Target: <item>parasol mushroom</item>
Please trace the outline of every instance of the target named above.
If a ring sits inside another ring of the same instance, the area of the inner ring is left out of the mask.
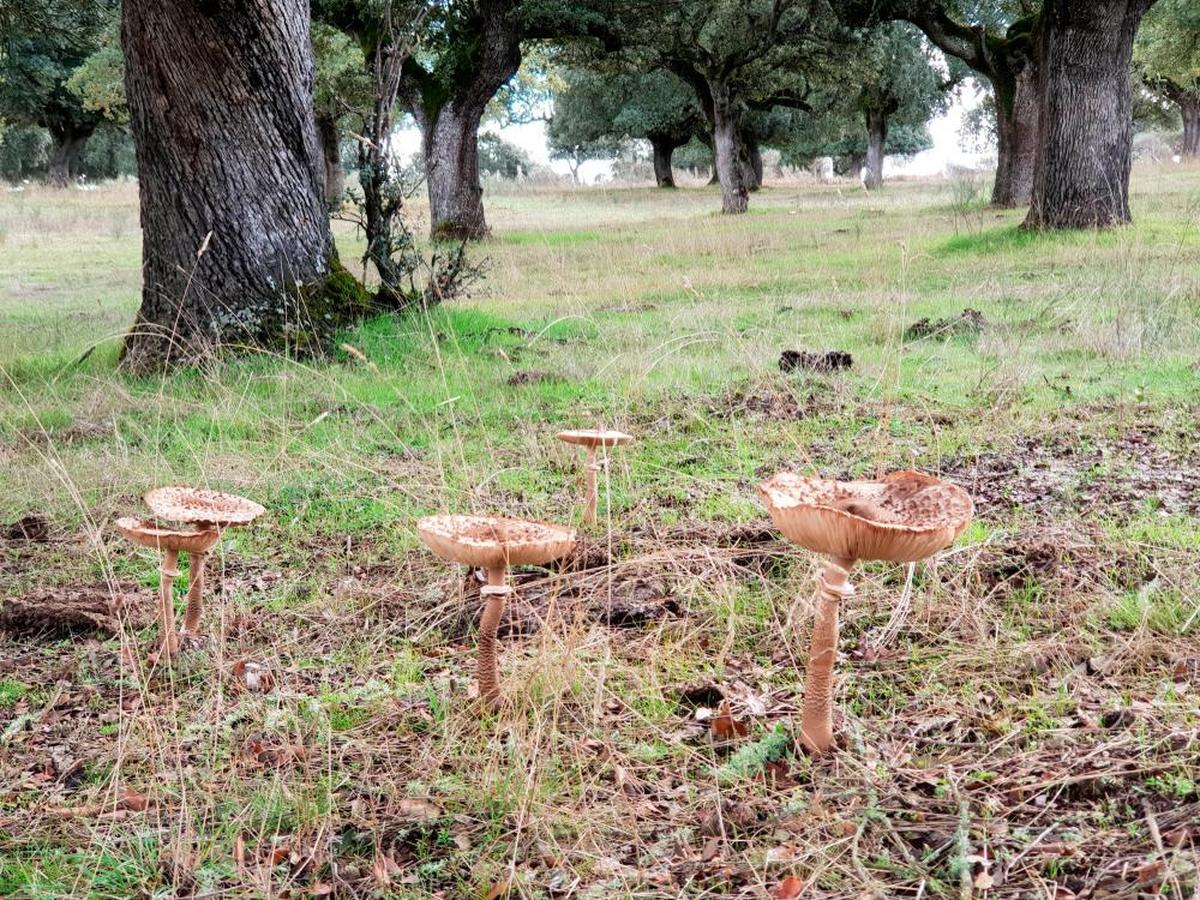
[[[817,755],[833,747],[832,706],[832,673],[837,651],[840,602],[855,593],[848,574],[858,560],[913,562],[930,557],[951,544],[971,521],[974,506],[969,495],[957,486],[915,471],[896,471],[879,481],[833,481],[781,472],[760,486],[759,491],[776,526],[788,540],[830,557],[819,578],[815,620],[806,679],[800,741]]]
[[[162,528],[152,521],[130,517],[116,519],[115,526],[120,533],[135,544],[157,550],[161,553],[159,596],[160,600],[161,637],[157,656],[161,654],[169,660],[179,651],[179,638],[175,630],[175,619],[172,592],[173,580],[180,574],[177,565],[179,552],[187,552],[195,559],[204,557],[219,539],[219,533],[216,529],[193,530],[177,530]]]
[[[506,582],[506,570],[513,565],[543,565],[568,554],[575,548],[576,536],[575,530],[556,525],[502,517],[488,517],[469,515],[439,515],[421,519],[417,524],[420,537],[430,550],[444,559],[486,569],[488,582],[480,591],[486,602],[481,618],[477,662],[477,673],[480,697],[488,707],[497,707],[500,698],[496,646],[497,630],[506,597],[513,590]]]
[[[595,524],[598,497],[597,474],[600,468],[596,458],[598,448],[607,448],[627,444],[633,440],[632,436],[619,431],[609,430],[567,430],[559,433],[556,438],[566,443],[584,447],[586,452],[585,466],[586,476],[586,489],[584,517],[585,524]]]
[[[199,530],[220,532],[229,527],[248,524],[265,511],[261,505],[240,496],[211,490],[186,487],[163,487],[148,492],[143,498],[157,518],[165,520],[192,524]],[[204,570],[208,553],[207,549],[190,553],[189,586],[182,635],[193,640],[199,639],[199,626],[203,606]]]

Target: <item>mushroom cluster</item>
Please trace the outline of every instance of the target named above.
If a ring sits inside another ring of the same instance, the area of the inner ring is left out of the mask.
[[[832,717],[833,671],[837,651],[840,602],[855,595],[848,574],[859,559],[909,563],[925,559],[950,545],[965,529],[974,514],[971,497],[959,487],[919,472],[897,471],[878,481],[833,481],[781,472],[760,486],[759,492],[777,528],[787,539],[829,559],[819,576],[815,618],[803,701],[801,741],[815,755],[831,750],[834,742]]]
[[[143,496],[154,518],[123,517],[116,520],[115,526],[122,535],[137,545],[157,550],[161,554],[159,595],[161,636],[158,649],[152,659],[168,661],[179,652],[181,639],[193,644],[203,641],[199,628],[203,608],[204,568],[209,554],[226,528],[248,524],[265,511],[261,505],[242,497],[216,491],[186,487],[163,487],[151,491]],[[176,634],[173,594],[173,580],[179,576],[178,557],[181,552],[189,553],[189,585],[182,633]],[[164,527],[159,521],[179,523],[192,527]]]

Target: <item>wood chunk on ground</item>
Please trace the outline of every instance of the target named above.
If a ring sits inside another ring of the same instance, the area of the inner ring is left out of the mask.
[[[123,621],[133,628],[141,628],[154,619],[154,593],[129,584],[112,587],[106,584],[58,586],[40,589],[20,597],[9,597],[0,602],[0,629],[16,635],[31,636],[83,632],[99,632],[110,635],[119,633]]]

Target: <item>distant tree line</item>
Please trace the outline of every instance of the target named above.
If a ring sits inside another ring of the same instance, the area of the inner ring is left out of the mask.
[[[989,87],[999,159],[992,198],[998,206],[1029,205],[1029,228],[1100,227],[1129,221],[1128,191],[1135,100],[1147,97],[1183,124],[1182,153],[1194,155],[1200,142],[1199,11],[1192,0],[581,0],[118,0],[0,0],[0,164],[20,178],[43,165],[50,184],[67,184],[78,175],[129,171],[122,134],[136,146],[145,260],[142,310],[125,346],[126,363],[139,367],[196,359],[214,345],[280,346],[306,352],[361,315],[447,297],[470,277],[463,244],[489,234],[480,170],[513,171],[524,164],[480,125],[545,118],[555,154],[575,165],[636,139],[649,144],[658,185],[671,187],[676,153],[710,156],[724,213],[743,213],[762,178],[764,146],[796,164],[829,154],[865,167],[867,187],[879,186],[884,155],[925,146],[925,126],[966,76]],[[422,131],[420,171],[429,202],[432,250],[419,250],[404,212],[414,181],[392,152],[392,135],[408,119]],[[332,239],[330,212],[361,227],[372,277],[369,291],[341,265]]]

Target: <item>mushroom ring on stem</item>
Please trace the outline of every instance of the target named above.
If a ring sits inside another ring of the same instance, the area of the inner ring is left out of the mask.
[[[487,707],[496,708],[500,699],[496,635],[505,600],[512,590],[506,583],[507,569],[513,565],[542,565],[570,554],[576,545],[576,531],[558,525],[501,517],[488,517],[469,515],[440,515],[421,519],[418,523],[418,534],[430,550],[444,559],[487,570],[487,585],[480,589],[485,602],[481,618],[477,663],[477,673],[480,698]]]
[[[813,635],[806,678],[800,740],[814,755],[828,751],[834,744],[832,721],[833,671],[837,651],[840,603],[855,593],[848,574],[858,560],[913,562],[928,558],[953,543],[974,516],[971,497],[957,486],[914,471],[897,471],[878,481],[834,481],[780,472],[758,488],[776,527],[788,540],[830,558],[819,577]]]
[[[214,530],[219,532],[229,527],[249,524],[266,510],[261,505],[243,497],[218,491],[188,487],[171,486],[154,489],[143,497],[156,517],[163,520],[193,524],[199,530]],[[198,638],[203,605],[204,575],[207,554],[207,550],[190,553],[189,587],[182,633],[193,640]]]
[[[598,448],[606,448],[624,445],[632,441],[633,437],[620,431],[608,430],[568,430],[559,433],[557,437],[560,441],[584,447],[586,452],[585,468],[586,482],[585,505],[583,520],[587,524],[594,524],[596,520],[596,511],[598,500],[598,490],[597,477],[600,467],[596,459]]]

